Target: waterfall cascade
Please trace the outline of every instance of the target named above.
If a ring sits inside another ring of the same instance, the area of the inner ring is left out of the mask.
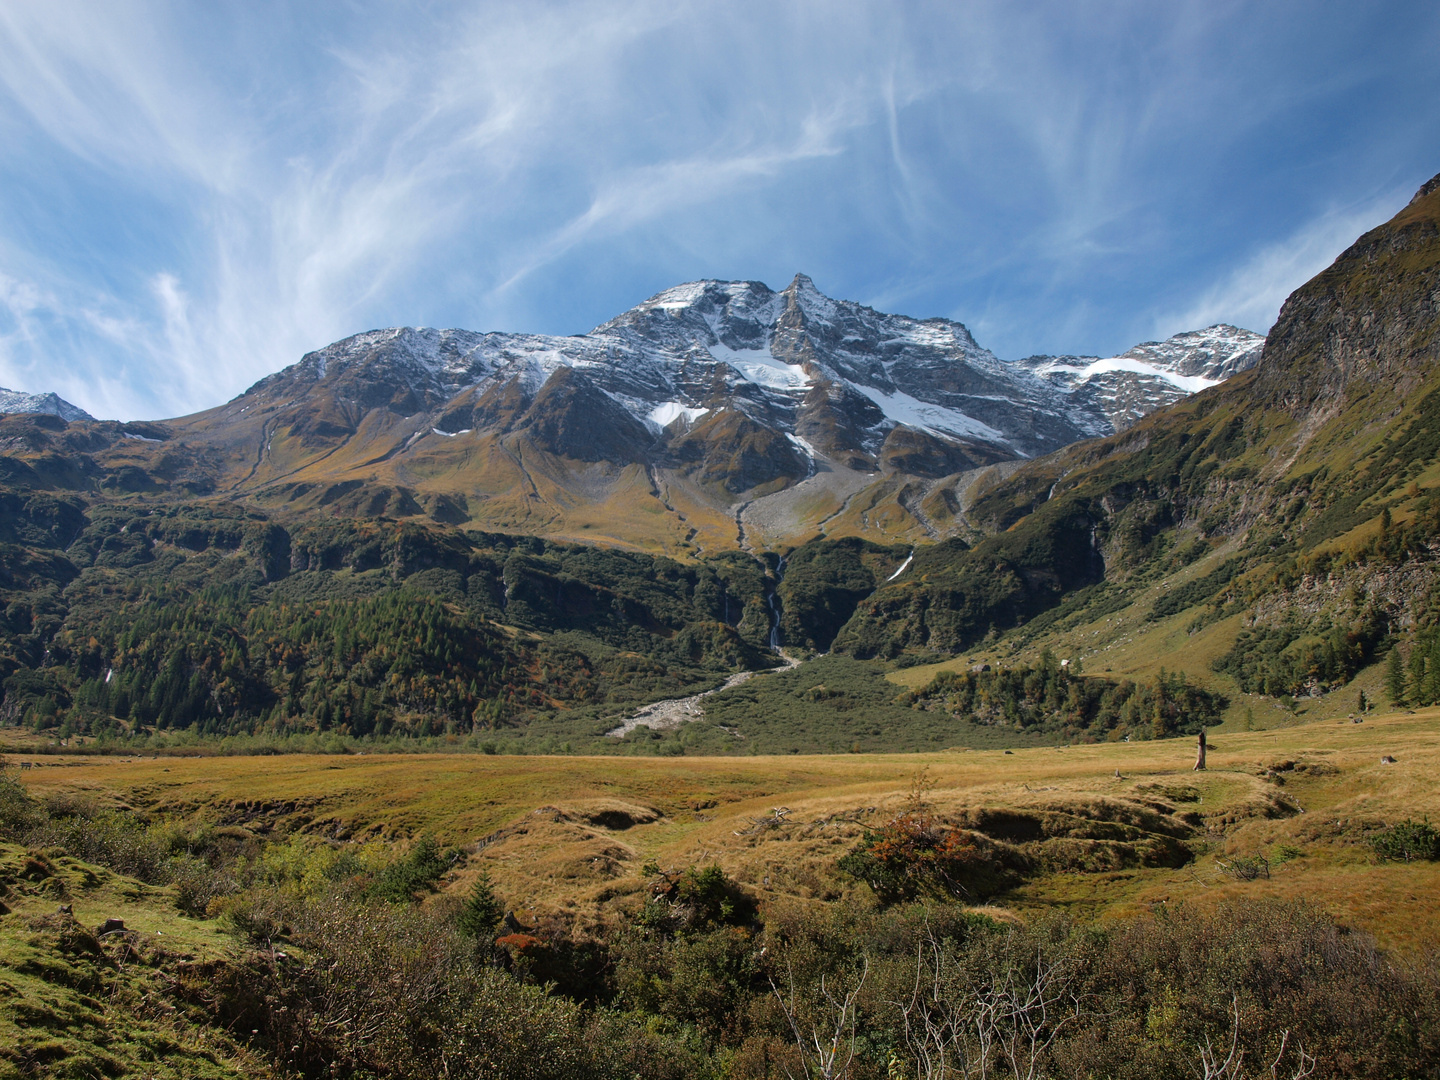
[[[783,578],[785,566],[785,560],[782,556],[777,563],[775,585],[769,590],[768,599],[771,615],[771,625],[769,639],[769,646],[772,652],[779,653],[781,649],[780,627],[781,617],[781,607],[778,595],[778,585]]]

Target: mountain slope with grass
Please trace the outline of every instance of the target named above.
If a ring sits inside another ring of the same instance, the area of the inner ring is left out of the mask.
[[[1217,626],[1228,643],[1210,665],[1244,691],[1276,695],[1313,695],[1339,686],[1398,646],[1410,698],[1431,701],[1428,660],[1440,597],[1440,188],[1440,177],[1425,185],[1394,219],[1367,233],[1285,303],[1256,368],[1146,417],[1120,434],[1070,447],[1022,466],[975,498],[967,514],[981,535],[971,548],[918,550],[911,570],[865,599],[835,640],[834,649],[860,657],[982,652],[1004,640],[1019,649],[1052,633],[1073,655],[1099,657],[1115,639],[1105,628],[1123,623],[1131,636],[1151,634],[1152,662],[1195,663],[1194,639]]]

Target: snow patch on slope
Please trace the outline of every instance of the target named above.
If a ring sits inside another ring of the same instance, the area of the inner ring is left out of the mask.
[[[1188,394],[1197,392],[1218,384],[1222,380],[1210,379],[1199,376],[1187,376],[1131,358],[1122,356],[1095,360],[1082,366],[1059,360],[1034,368],[1035,373],[1043,377],[1057,375],[1068,377],[1061,384],[1068,390],[1073,390],[1098,375],[1114,372],[1125,372],[1150,376],[1169,383]]]
[[[716,359],[727,363],[747,380],[772,389],[790,391],[808,388],[812,381],[801,366],[787,364],[775,358],[768,350],[734,350],[719,342],[709,347],[709,351]]]
[[[659,404],[642,417],[653,427],[662,430],[678,419],[683,418],[687,425],[692,424],[699,418],[707,414],[709,409],[690,407],[681,402],[667,401]]]
[[[922,401],[900,391],[886,393],[874,387],[855,385],[857,389],[877,405],[888,419],[935,435],[974,439],[1010,444],[1003,433],[960,411]]]
[[[663,291],[643,306],[670,311],[682,310],[692,306],[703,297],[707,289],[712,283],[708,281],[697,281],[676,286]]]
[[[806,455],[812,459],[816,457],[818,452],[812,444],[804,438],[792,433],[787,433],[786,437],[788,441],[802,450]]]

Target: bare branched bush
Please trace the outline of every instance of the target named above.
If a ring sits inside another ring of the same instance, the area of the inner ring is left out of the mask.
[[[1087,1014],[1078,991],[1079,981],[1067,957],[1048,954],[1042,946],[1036,948],[1033,963],[1008,965],[990,993],[991,1008],[1001,1053],[1016,1080],[1036,1080],[1044,1069],[1049,1048],[1066,1027],[1077,1023]]]
[[[1202,1046],[1198,1047],[1201,1080],[1246,1080],[1249,1075],[1244,1068],[1245,1051],[1240,1046],[1241,1021],[1238,995],[1232,993],[1232,1019],[1227,1050],[1223,1041],[1217,1049],[1207,1032]],[[1267,1070],[1272,1080],[1304,1080],[1312,1074],[1318,1064],[1316,1058],[1306,1053],[1298,1043],[1293,1048],[1293,1063],[1282,1073],[1282,1064],[1291,1050],[1291,1033],[1287,1030],[1282,1032],[1278,1049]],[[1225,1049],[1225,1057],[1219,1055]]]
[[[1217,860],[1217,865],[1223,874],[1240,881],[1250,881],[1270,878],[1271,862],[1263,855],[1249,856],[1237,856],[1229,860]]]
[[[913,1059],[919,1080],[946,1080],[950,1078],[987,1078],[995,1055],[993,1015],[978,996],[966,991],[964,976],[951,951],[929,933],[916,949],[915,981],[908,1000],[890,1003],[900,1012],[904,1044]]]
[[[893,1003],[899,1012],[904,1041],[922,1080],[943,1080],[950,1077],[986,1079],[1002,1070],[1019,1080],[1032,1080],[1042,1074],[1049,1059],[1048,1050],[1067,1028],[1093,1016],[1082,999],[1082,980],[1076,964],[1062,943],[1010,933],[980,969],[962,962],[955,942],[943,942],[928,934],[917,949],[914,985],[909,1000]]]
[[[867,959],[852,987],[842,995],[834,989],[835,982],[822,975],[807,1002],[802,1004],[797,996],[793,970],[788,971],[788,995],[783,993],[772,978],[770,982],[771,989],[791,1030],[805,1071],[800,1078],[786,1071],[791,1080],[804,1080],[812,1076],[825,1080],[842,1080],[849,1077],[855,1060],[858,1020],[857,1000],[870,971]]]

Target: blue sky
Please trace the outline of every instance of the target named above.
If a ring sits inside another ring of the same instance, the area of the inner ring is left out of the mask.
[[[1139,341],[1222,321],[1267,330],[1285,295],[1402,205],[1440,166],[1440,4],[1420,3],[1092,3],[866,2],[380,3],[45,3],[0,5],[0,386],[56,392],[102,417],[167,417],[218,404],[309,350],[363,329],[401,324],[578,334],[669,285],[702,277],[760,279],[779,289],[802,270],[827,294],[906,314],[957,318],[1003,359],[1041,352],[1116,353]]]

